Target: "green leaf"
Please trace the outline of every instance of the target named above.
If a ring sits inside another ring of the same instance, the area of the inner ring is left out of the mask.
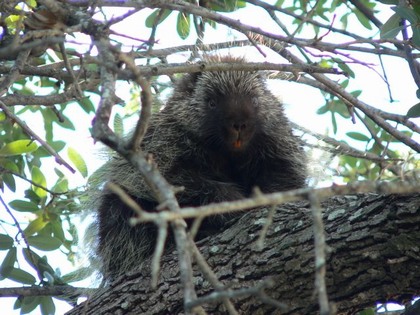
[[[58,219],[57,219],[51,222],[52,231],[54,236],[54,237],[58,238],[60,241],[64,242],[65,240],[64,229],[63,231],[62,222]]]
[[[383,24],[380,30],[380,38],[383,39],[394,39],[398,34],[404,27],[404,25],[400,25],[401,20],[401,16],[396,13],[395,13]]]
[[[5,173],[1,176],[3,176],[2,180],[8,187],[12,192],[15,192],[16,190],[16,184],[15,179],[13,175],[9,173]]]
[[[371,140],[371,138],[366,136],[367,135],[362,134],[358,132],[347,132],[346,135],[351,138],[359,141],[363,141],[366,142]]]
[[[81,155],[74,149],[70,147],[69,147],[67,151],[68,156],[69,158],[77,169],[81,174],[83,177],[87,177],[88,175],[87,167],[85,162]]]
[[[417,103],[417,104],[411,107],[408,111],[406,115],[407,117],[411,118],[415,118],[420,117],[420,103]]]
[[[39,305],[40,301],[40,297],[36,296],[37,297],[33,297],[29,296],[30,297],[23,297],[23,299],[21,305],[21,314],[26,314],[31,312]]]
[[[157,9],[149,15],[146,19],[145,23],[146,27],[150,28],[154,27],[157,17],[158,19],[159,14],[162,9]],[[171,10],[164,9],[157,24],[157,25],[163,22],[173,11]]]
[[[320,115],[324,114],[330,110],[329,106],[327,105],[329,104],[326,104],[322,106],[315,112],[319,115]]]
[[[24,235],[27,237],[31,236],[40,231],[48,224],[48,221],[45,221],[42,216],[39,217],[29,223],[28,225],[24,230]]]
[[[418,24],[414,25],[412,25],[413,34],[411,40],[415,46],[416,45],[418,48],[420,45],[420,28]]]
[[[63,193],[68,192],[69,188],[68,187],[68,182],[67,178],[63,177],[65,178],[60,178],[57,182],[52,188],[52,190],[56,193]]]
[[[355,78],[355,74],[353,70],[344,62],[340,59],[336,58],[333,60],[337,62],[337,66],[350,77],[353,78]]]
[[[87,114],[96,112],[95,111],[95,107],[93,104],[92,100],[88,97],[81,98],[78,102],[80,106]]]
[[[242,8],[246,6],[246,1],[232,0],[226,0],[222,1],[214,2],[209,2],[209,4],[208,8],[215,11],[222,12],[231,12],[235,11],[240,8]]]
[[[33,166],[31,172],[31,176],[32,180],[34,183],[39,185],[40,187],[33,185],[32,186],[34,192],[41,198],[43,198],[47,196],[47,192],[46,190],[41,188],[42,187],[47,188],[47,184],[45,176],[37,166]]]
[[[28,243],[32,246],[41,250],[48,251],[54,250],[59,248],[62,244],[62,243],[58,238],[49,236],[44,236],[39,235],[35,236],[31,236],[27,238]]]
[[[29,201],[19,200],[14,200],[10,202],[9,201],[9,206],[13,208],[14,210],[24,212],[34,212],[39,210],[38,205],[37,205],[34,203]]]
[[[8,274],[7,278],[14,281],[24,284],[26,284],[30,285],[35,283],[36,282],[36,278],[31,274],[21,269],[17,268],[13,268],[13,270]]]
[[[0,156],[9,156],[20,155],[26,153],[30,153],[34,151],[38,148],[37,144],[31,140],[18,140],[8,143],[0,149]]]
[[[181,39],[185,39],[189,36],[190,30],[190,14],[186,14],[182,12],[179,12],[177,19],[177,32]]]
[[[17,251],[16,247],[12,247],[8,252],[5,257],[1,265],[0,266],[0,276],[6,278],[4,277],[8,277],[8,276],[13,269],[14,267],[14,263],[16,262],[17,256]]]
[[[118,135],[122,136],[124,134],[124,130],[123,121],[121,115],[117,114],[116,114],[114,118],[114,124],[113,122],[114,128],[114,132]]]
[[[41,303],[40,301],[41,314],[44,315],[54,315],[56,310],[55,305],[53,301],[52,297],[46,296],[42,296],[41,298],[40,296]]]
[[[337,122],[336,120],[335,113],[333,112],[331,112],[331,117],[333,129],[333,133],[336,134],[338,130]]]
[[[27,262],[36,270],[42,274],[45,272],[47,272],[52,275],[56,273],[55,272],[51,266],[49,265],[47,260],[45,256],[41,257],[33,251],[27,248],[23,248],[22,251],[24,257]]]
[[[369,308],[365,309],[363,311],[359,312],[359,315],[375,315],[376,313],[374,308]]]
[[[65,147],[66,143],[63,141],[53,141],[55,142],[50,142],[49,145],[55,150],[53,151],[59,152]],[[51,152],[50,154],[44,147],[40,146],[38,150],[34,153],[37,157],[41,158],[43,157],[47,157],[51,156]]]
[[[64,121],[60,122],[57,122],[57,124],[63,128],[71,130],[75,130],[75,127],[72,121],[68,118],[61,112],[61,116],[63,117]]]
[[[93,273],[94,269],[90,267],[83,267],[79,269],[62,276],[62,280],[66,283],[75,282],[83,280],[87,278]]]
[[[25,190],[25,198],[34,203],[38,205],[40,204],[41,199],[32,189],[29,189]]]
[[[350,117],[349,110],[347,106],[340,100],[335,100],[337,101],[333,101],[333,106],[332,108],[333,112],[337,113],[341,116],[347,119],[348,118]]]
[[[332,65],[331,60],[323,59],[318,63],[318,65],[319,67],[327,69],[331,69],[332,67]]]
[[[8,235],[2,234],[0,234],[0,250],[7,250],[12,248],[14,242],[13,238]]]
[[[5,18],[5,22],[8,28],[15,30],[17,22],[21,19],[21,16],[19,15],[10,15]],[[14,34],[13,32],[12,34]]]
[[[36,0],[25,0],[25,3],[32,8],[36,8],[37,4]]]
[[[41,108],[41,113],[43,117],[45,134],[46,134],[46,140],[49,143],[53,142],[53,122],[56,118],[56,116],[52,110],[48,108]]]
[[[399,2],[399,0],[376,0],[384,4],[393,5],[397,5]]]
[[[397,6],[392,8],[399,16],[407,20],[412,24],[416,24],[419,20],[419,18],[414,11],[408,7]]]
[[[18,165],[13,161],[9,159],[3,159],[5,160],[0,160],[0,165],[4,167],[6,169],[11,171],[15,173],[20,173]]]
[[[360,23],[367,29],[370,30],[372,29],[372,26],[370,21],[363,13],[358,10],[354,12],[356,13],[355,14]]]

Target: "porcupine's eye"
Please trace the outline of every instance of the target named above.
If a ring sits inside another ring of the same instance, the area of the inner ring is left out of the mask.
[[[216,106],[216,102],[213,100],[209,100],[207,103],[209,108],[212,109],[214,109]]]

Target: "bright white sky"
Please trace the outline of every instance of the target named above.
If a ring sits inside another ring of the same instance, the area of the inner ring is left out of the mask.
[[[387,111],[405,114],[410,107],[418,102],[416,95],[416,88],[406,63],[395,58],[384,57],[384,62],[390,82],[395,103],[390,104],[386,85],[377,74],[360,66],[354,67],[357,78],[364,77],[351,83],[351,90],[361,89],[363,92],[360,99],[369,104]],[[275,94],[282,98],[287,112],[291,120],[311,130],[322,134],[331,128],[330,115],[316,116],[316,110],[325,103],[319,91],[300,84],[282,81],[274,81],[268,83]],[[75,148],[80,152],[84,151],[90,174],[101,164],[96,157],[101,145],[92,146],[93,142],[88,130],[93,116],[88,116],[74,105],[72,110],[78,119],[78,133],[77,137],[73,132],[62,131],[62,137],[68,141],[68,145]],[[195,35],[193,31],[187,40],[183,41],[178,37],[175,27],[176,14],[174,13],[158,28],[157,37],[160,44],[154,48],[162,48],[195,43]],[[263,10],[258,10],[249,5],[249,9],[229,14],[232,17],[273,32],[278,28]],[[145,11],[131,17],[119,25],[116,31],[135,37],[145,39],[149,38],[150,30],[144,27],[144,19],[151,11]],[[234,31],[229,31],[224,27],[220,27],[216,30],[208,29],[205,39],[206,43],[221,42],[245,38]],[[239,54],[244,56],[253,61],[270,61],[285,63],[283,59],[271,53],[269,59],[264,59],[253,47],[240,49]],[[341,119],[339,123],[339,132],[336,139],[343,139],[347,131],[365,131],[361,123],[354,125],[348,120]],[[61,269],[62,275],[75,268],[63,258],[59,260],[55,257],[50,262],[53,267]],[[12,299],[0,299],[0,309],[6,314],[18,314],[13,309],[14,298]],[[56,300],[57,314],[61,314],[70,309],[67,303]],[[81,185],[86,181],[79,175],[74,175],[67,173],[73,185]],[[110,12],[116,16],[122,15],[125,10],[113,8]],[[371,62],[375,64],[377,70],[381,73],[378,58],[372,58]],[[79,37],[74,41],[88,43],[88,38]],[[355,30],[360,27],[357,21],[352,21],[353,25],[351,29]],[[2,281],[1,285],[16,286],[16,283]],[[128,99],[125,88],[123,93],[118,93],[121,98]],[[334,35],[325,37],[326,41],[334,42]],[[7,201],[13,200],[16,195],[6,195]],[[393,13],[389,8],[383,16],[389,16]],[[40,314],[39,308],[31,314]],[[344,77],[337,76],[337,80],[344,80]],[[334,25],[339,28],[339,21]],[[61,166],[60,170],[67,172]],[[39,134],[43,134],[42,127]],[[237,49],[232,51],[237,54]],[[82,142],[85,147],[80,147]],[[0,258],[4,254],[0,253]],[[84,283],[80,285],[90,285]]]

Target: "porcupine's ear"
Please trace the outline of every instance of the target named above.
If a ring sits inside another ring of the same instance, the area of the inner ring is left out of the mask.
[[[196,83],[202,74],[201,72],[196,72],[194,73],[189,73],[182,76],[176,84],[175,90],[177,90],[178,94],[187,95],[191,95],[195,89]]]

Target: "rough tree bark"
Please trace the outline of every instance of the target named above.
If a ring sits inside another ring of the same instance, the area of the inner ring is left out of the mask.
[[[366,194],[365,195],[332,197],[323,203],[326,238],[328,247],[327,262],[327,283],[329,298],[336,306],[339,314],[350,314],[365,307],[373,306],[375,302],[395,301],[404,302],[420,293],[420,193],[405,196]],[[218,234],[197,243],[199,248],[221,281],[230,289],[258,286],[264,280],[271,279],[271,288],[264,290],[268,296],[288,305],[290,314],[316,314],[318,309],[316,295],[314,291],[314,247],[311,212],[306,201],[279,206],[265,238],[263,250],[258,250],[255,245],[267,215],[267,209],[250,211]],[[141,268],[128,274],[72,310],[67,314],[183,314],[182,295],[179,284],[177,263],[175,253],[167,253],[163,259],[159,286],[154,292],[150,288],[150,263],[146,260]],[[280,314],[279,310],[266,303],[258,296],[246,296],[232,300],[240,314]],[[199,297],[211,292],[212,288],[200,272],[195,270],[195,286]],[[227,314],[220,302],[203,305],[208,314]]]

